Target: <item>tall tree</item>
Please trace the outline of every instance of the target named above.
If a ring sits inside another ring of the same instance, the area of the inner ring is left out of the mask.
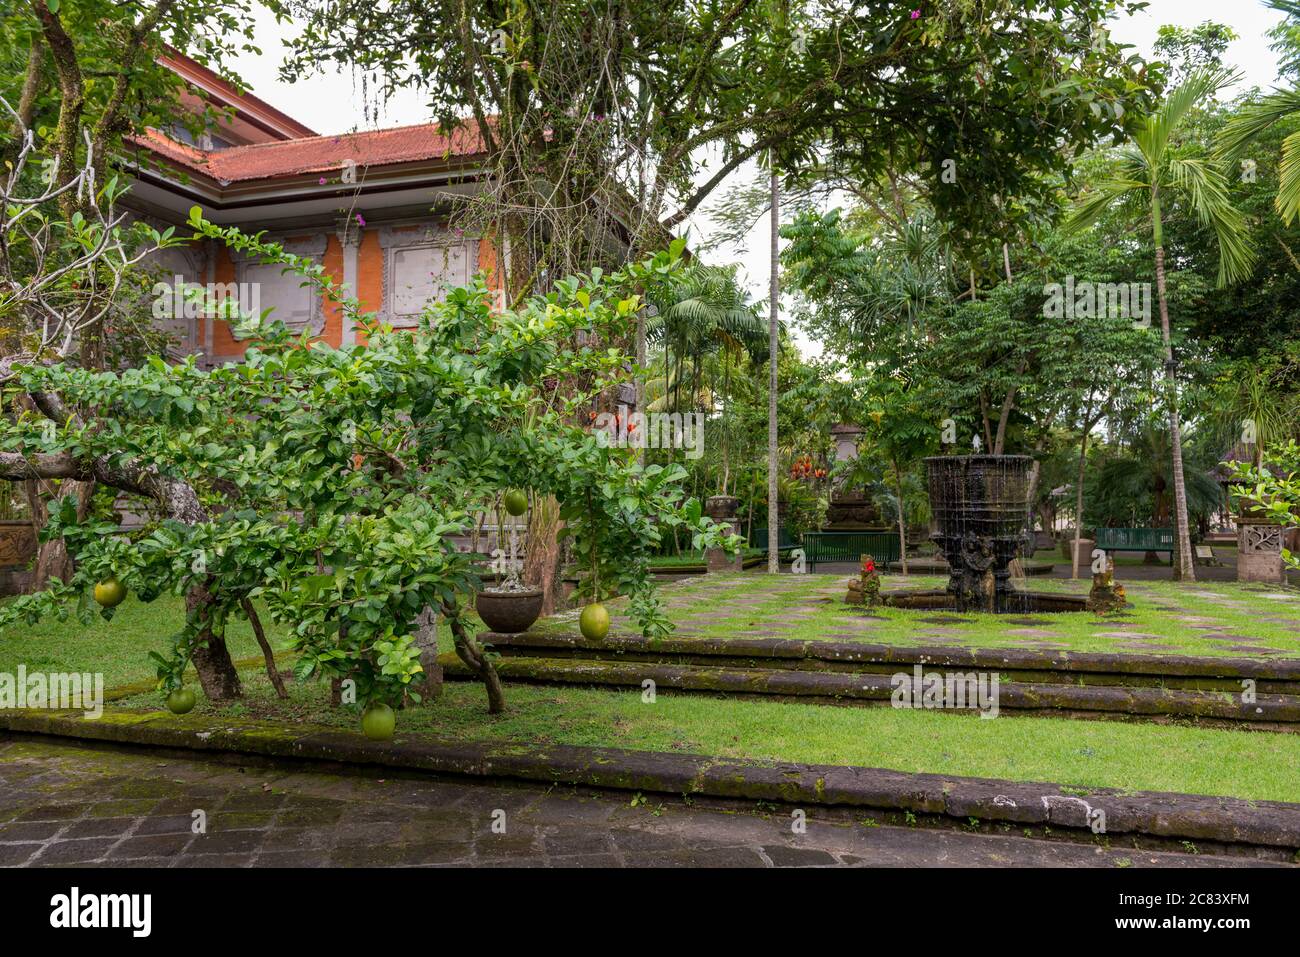
[[[1218,285],[1222,286],[1247,276],[1254,258],[1244,217],[1232,203],[1225,174],[1215,161],[1195,151],[1181,149],[1176,135],[1196,106],[1234,78],[1227,73],[1212,70],[1195,72],[1168,94],[1159,109],[1147,116],[1130,144],[1119,148],[1110,170],[1080,202],[1066,226],[1073,231],[1088,228],[1115,206],[1149,217],[1155,251],[1156,289],[1165,354],[1165,398],[1169,427],[1174,484],[1177,551],[1174,574],[1177,580],[1194,580],[1178,400],[1177,366],[1172,346],[1166,284],[1163,208],[1166,195],[1182,198],[1202,223],[1214,229],[1219,251]]]
[[[771,204],[769,310],[769,345],[768,354],[769,376],[768,419],[768,571],[772,574],[779,573],[778,448],[778,432],[777,409],[779,380],[778,371],[779,295],[780,291],[779,266],[780,184],[774,161],[770,173]]]

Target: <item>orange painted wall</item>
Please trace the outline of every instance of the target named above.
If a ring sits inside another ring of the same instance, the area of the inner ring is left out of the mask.
[[[358,252],[358,274],[356,296],[363,314],[380,311],[383,304],[382,282],[383,278],[383,250],[380,245],[378,232],[374,230],[363,231],[360,248]],[[358,330],[356,340],[360,343],[364,343],[367,337],[363,330]]]
[[[338,347],[342,343],[342,308],[340,304],[325,296],[323,303],[323,311],[324,323],[321,337],[329,346]],[[332,233],[327,236],[327,244],[323,259],[324,272],[337,284],[341,285],[344,280],[343,255],[342,245],[337,235]]]
[[[487,284],[491,289],[498,290],[502,289],[500,271],[497,267],[498,259],[496,246],[489,237],[483,237],[479,239],[478,260],[478,268],[485,276]]]
[[[357,288],[352,293],[359,302],[362,313],[376,313],[383,307],[383,252],[377,230],[362,230],[358,259]],[[216,320],[213,332],[212,360],[218,363],[240,358],[245,354],[247,343],[235,340],[226,321]],[[502,286],[499,251],[490,236],[479,238],[478,269],[484,273],[490,289],[500,290]],[[339,304],[327,301],[323,305],[324,322],[322,339],[332,346],[338,347],[342,341],[343,311]],[[344,278],[342,245],[337,235],[332,233],[327,236],[327,244],[323,259],[324,271],[340,285]],[[236,282],[236,269],[225,246],[216,246],[215,281],[219,283]],[[199,319],[198,334],[200,349],[205,341],[205,320]],[[357,331],[357,342],[364,343],[367,337],[362,329]],[[411,226],[412,231],[421,227]]]
[[[231,333],[229,323],[223,320],[214,320],[212,343],[212,359],[219,363],[243,357],[247,347],[246,343],[236,340]],[[216,250],[215,273],[215,283],[220,284],[236,282],[236,267],[225,246],[218,246]]]

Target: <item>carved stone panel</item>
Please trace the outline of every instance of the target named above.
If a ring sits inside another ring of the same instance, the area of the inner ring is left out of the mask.
[[[1242,522],[1238,531],[1237,579],[1241,581],[1280,583],[1284,581],[1284,573],[1282,557],[1283,531],[1282,526]]]
[[[284,272],[284,266],[277,264],[263,264],[256,260],[233,254],[236,267],[237,294],[242,308],[260,312],[272,309],[267,321],[280,321],[296,334],[308,329],[315,336],[321,333],[324,323],[320,296],[297,274]],[[281,240],[286,252],[321,262],[327,246],[327,236],[321,235]]]
[[[1244,525],[1243,551],[1254,552],[1280,553],[1282,546],[1282,527],[1277,525]]]
[[[429,222],[413,227],[384,227],[380,232],[380,244],[383,251],[383,320],[396,327],[411,327],[417,324],[421,313],[429,302],[443,301],[449,288],[466,284],[477,269],[478,241]]]

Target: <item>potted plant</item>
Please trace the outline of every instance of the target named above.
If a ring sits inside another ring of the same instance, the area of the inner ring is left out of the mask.
[[[527,631],[539,617],[544,602],[544,591],[539,588],[532,588],[523,583],[519,575],[521,564],[518,559],[519,539],[517,517],[525,512],[527,508],[520,508],[518,498],[526,498],[523,493],[512,490],[506,494],[505,508],[511,519],[508,558],[503,548],[498,548],[494,555],[498,576],[494,587],[485,587],[478,592],[475,599],[475,611],[491,631],[502,634],[515,634]]]

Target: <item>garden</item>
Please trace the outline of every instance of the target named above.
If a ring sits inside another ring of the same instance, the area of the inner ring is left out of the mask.
[[[427,11],[397,25],[362,4],[349,19],[309,0],[268,4],[306,27],[283,70],[302,79],[339,60],[383,78],[378,99],[416,85],[430,94],[440,131],[472,127],[488,181],[453,197],[423,193],[418,224],[326,169],[294,173],[348,200],[316,250],[288,225],[264,231],[201,202],[170,218],[132,202],[155,187],[129,150],[173,121],[203,124],[155,57],[165,40],[233,55],[228,29],[253,31],[247,3],[205,0],[171,26],[37,0],[41,30],[27,11],[0,15],[7,69],[0,94],[0,586],[0,675],[100,675],[107,690],[102,717],[52,703],[43,717],[0,696],[8,731],[99,724],[107,736],[245,735],[236,751],[288,734],[329,736],[370,759],[427,746],[573,747],[742,761],[761,770],[813,764],[1035,784],[1082,796],[1104,789],[1300,804],[1300,169],[1300,10],[1288,9],[1271,34],[1286,88],[1244,90],[1225,59],[1231,27],[1164,27],[1150,59],[1106,38],[1115,3],[1063,0],[894,11],[862,3],[834,22],[797,3],[778,15],[743,4],[725,21],[674,4],[632,3],[636,48],[596,66],[581,55],[590,12],[559,2],[548,19],[520,11],[499,27],[485,9],[464,29]],[[165,260],[196,251],[302,293],[317,326],[195,286],[193,340],[238,345],[236,360],[176,347],[149,297]],[[391,284],[405,254],[465,238],[475,268],[431,282],[406,322]],[[768,223],[769,297],[718,250],[748,237]],[[72,78],[121,77],[71,102]],[[131,43],[108,43],[94,17],[108,17]],[[686,226],[709,208],[708,242]],[[371,252],[381,279],[356,281]],[[976,697],[952,703],[953,677]]]

